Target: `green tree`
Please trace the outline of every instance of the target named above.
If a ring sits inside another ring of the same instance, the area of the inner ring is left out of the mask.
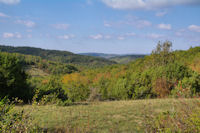
[[[0,53],[0,98],[2,98],[6,96],[11,99],[11,98],[15,98],[17,97],[25,101],[32,98],[32,89],[30,89],[28,84],[27,83],[27,75],[24,71],[18,59],[14,56],[12,56],[6,53]]]

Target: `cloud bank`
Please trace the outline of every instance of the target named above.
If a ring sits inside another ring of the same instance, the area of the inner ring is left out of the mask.
[[[133,9],[131,10],[139,9],[143,9],[148,10],[164,8],[169,7],[180,5],[200,5],[200,0],[102,0],[102,2],[106,4],[106,5],[115,9]]]

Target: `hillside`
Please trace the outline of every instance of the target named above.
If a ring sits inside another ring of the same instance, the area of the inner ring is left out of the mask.
[[[18,47],[6,46],[0,45],[0,51],[4,52],[13,53],[18,53],[28,55],[32,55],[42,57],[40,58],[44,59],[57,62],[64,63],[72,63],[72,64],[88,66],[93,67],[98,67],[106,65],[116,64],[116,62],[101,58],[88,56],[75,54],[67,51],[52,50],[48,50],[39,48],[29,47]]]
[[[6,57],[8,58],[12,57],[15,58],[16,61],[19,62],[23,69],[29,74],[34,77],[41,77],[50,75],[65,74],[74,72],[78,71],[78,68],[71,64],[63,63],[52,61],[47,60],[40,57],[39,56],[27,55],[16,53],[0,52],[0,56],[4,57],[5,59]]]
[[[139,58],[144,58],[145,56],[146,55],[141,55],[137,54],[139,55],[127,55],[117,56],[109,58],[109,60],[111,60],[121,64],[125,64],[135,60]]]
[[[152,133],[158,131],[167,132],[174,132],[178,131],[181,132],[185,132],[191,128],[190,132],[197,133],[200,129],[198,131],[194,130],[198,125],[198,118],[200,115],[200,103],[198,99],[150,99],[148,100],[120,101],[106,102],[84,103],[78,105],[70,106],[65,107],[52,105],[40,106],[34,106],[28,105],[22,106],[18,106],[14,109],[17,111],[25,110],[24,111],[32,116],[33,122],[46,132],[77,132],[84,133],[88,132],[95,133],[105,133],[109,132],[118,133],[132,133],[145,132]],[[176,126],[178,122],[180,126]],[[191,119],[193,121],[187,121]],[[184,128],[180,127],[184,126]]]
[[[170,42],[166,42],[162,45],[162,49],[157,49],[155,53],[136,60],[136,61],[127,64],[115,65],[106,67],[92,70],[83,71],[79,73],[74,73],[65,75],[62,79],[64,85],[64,89],[67,90],[72,87],[75,89],[68,92],[70,98],[74,101],[83,101],[88,99],[95,100],[93,99],[104,100],[111,100],[134,99],[156,98],[171,97],[189,97],[200,94],[200,47],[192,48],[186,51],[176,51],[172,52],[169,48],[165,48],[166,44]],[[73,93],[77,92],[79,90],[85,93],[73,95]],[[91,90],[91,87],[95,89]]]

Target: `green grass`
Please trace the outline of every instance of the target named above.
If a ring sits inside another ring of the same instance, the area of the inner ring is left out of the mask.
[[[20,110],[24,109],[25,112],[30,114],[33,118],[33,122],[41,127],[50,131],[61,130],[65,130],[65,132],[125,132],[145,132],[147,121],[147,116],[155,116],[165,111],[171,111],[175,110],[178,111],[182,106],[184,102],[189,106],[193,106],[198,102],[199,104],[200,99],[152,99],[150,100],[145,100],[123,101],[101,102],[89,103],[86,105],[76,105],[64,107],[55,105],[37,106],[32,105],[18,106],[17,105],[16,110]]]

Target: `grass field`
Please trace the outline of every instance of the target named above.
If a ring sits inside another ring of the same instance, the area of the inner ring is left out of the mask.
[[[50,131],[56,131],[75,132],[79,133],[80,132],[123,132],[145,132],[148,122],[152,120],[146,117],[153,117],[163,112],[168,111],[179,111],[183,106],[183,104],[189,106],[193,107],[200,103],[200,99],[153,99],[151,100],[145,100],[123,101],[97,102],[93,103],[83,103],[79,105],[75,105],[63,107],[62,106],[50,105],[42,106],[30,105],[18,106],[14,109],[19,110],[24,109],[25,112],[30,114],[33,118],[33,122],[42,128],[47,129]]]

